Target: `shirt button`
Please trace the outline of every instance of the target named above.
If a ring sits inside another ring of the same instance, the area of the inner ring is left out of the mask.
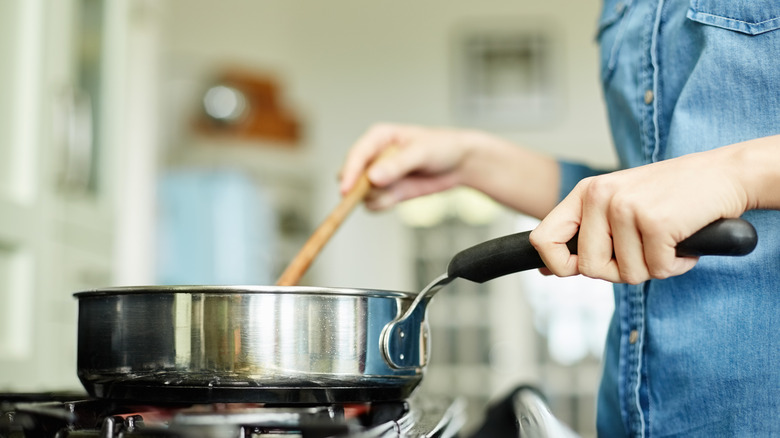
[[[637,330],[632,330],[629,335],[629,342],[630,344],[634,344],[637,342],[639,335]]]
[[[621,1],[622,2],[618,2],[615,6],[615,12],[620,13],[624,10],[625,4]]]
[[[647,90],[644,95],[644,102],[649,105],[650,104],[652,103],[654,98],[654,94],[652,90]]]

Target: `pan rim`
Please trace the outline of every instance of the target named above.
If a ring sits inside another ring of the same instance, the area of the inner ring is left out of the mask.
[[[389,290],[334,287],[302,286],[274,286],[252,285],[152,285],[150,286],[121,286],[101,288],[74,292],[73,296],[79,299],[85,298],[120,295],[183,294],[225,295],[246,294],[305,295],[319,295],[364,297],[414,299],[418,293]]]

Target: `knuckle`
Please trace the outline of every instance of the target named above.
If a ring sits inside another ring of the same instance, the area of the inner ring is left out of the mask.
[[[579,274],[579,272],[572,270],[568,270],[560,269],[556,271],[551,271],[555,276],[560,277],[571,277]]]
[[[555,244],[546,238],[543,231],[538,231],[538,228],[529,234],[529,242],[534,249],[538,252],[544,263],[548,271],[554,275],[560,277],[572,276],[578,273],[575,265],[571,264],[561,253],[556,253],[555,248]]]
[[[396,137],[397,137],[400,130],[400,126],[396,124],[385,122],[379,122],[372,125],[368,130],[367,137],[371,138],[381,143],[385,143],[391,141]]]
[[[644,234],[655,236],[661,235],[666,229],[672,218],[665,215],[655,209],[648,209],[647,211],[643,211],[641,215],[637,215],[637,224]]]
[[[667,264],[661,264],[663,265],[650,266],[648,270],[651,278],[656,279],[664,279],[668,278],[672,275],[673,271],[671,266]]]
[[[609,200],[613,195],[615,191],[615,186],[612,178],[608,175],[601,175],[603,176],[593,177],[584,180],[585,188],[584,198],[589,202],[597,203],[601,204]]]
[[[583,275],[587,277],[595,278],[599,277],[600,271],[595,265],[592,260],[588,257],[579,256],[577,266],[579,272]]]
[[[541,253],[541,251],[544,241],[542,237],[539,236],[541,232],[537,229],[533,230],[529,235],[529,242],[537,251]]]
[[[633,270],[621,269],[620,268],[619,273],[621,280],[625,283],[633,285],[637,285],[646,280],[645,276],[640,273]]]
[[[575,264],[566,263],[564,260],[559,263],[550,263],[547,267],[553,274],[559,277],[567,277],[576,275],[580,273]]]
[[[621,194],[617,194],[611,200],[608,212],[612,217],[631,218],[637,216],[637,213],[641,206],[639,206],[635,198],[629,195]]]

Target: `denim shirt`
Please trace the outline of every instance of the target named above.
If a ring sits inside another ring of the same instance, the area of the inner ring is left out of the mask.
[[[695,268],[682,276],[635,285],[615,284],[615,311],[609,330],[604,360],[604,373],[599,393],[597,423],[600,436],[757,436],[780,435],[780,211],[750,211],[743,215],[758,230],[759,244],[753,253],[744,257],[702,257]],[[752,139],[780,133],[780,0],[605,0],[598,31],[602,81],[613,139],[622,168],[632,167]],[[597,171],[562,161],[562,194],[568,193],[578,180]]]

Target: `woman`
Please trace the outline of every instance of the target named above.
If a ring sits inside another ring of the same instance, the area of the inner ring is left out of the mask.
[[[561,276],[581,274],[614,282],[616,305],[607,340],[603,378],[599,392],[597,424],[600,436],[760,436],[780,434],[780,214],[780,84],[780,4],[775,0],[606,0],[599,26],[602,79],[612,133],[623,170],[607,173],[541,155],[482,132],[385,124],[370,129],[352,148],[343,167],[341,189],[345,193],[381,150],[395,143],[400,151],[370,167],[369,177],[376,188],[366,203],[369,208],[383,210],[405,199],[462,185],[470,186],[519,211],[543,220],[530,236],[551,273]],[[751,255],[741,258],[676,258],[675,244],[720,217],[744,217],[758,229],[759,245]],[[565,244],[579,229],[579,255],[570,254]]]

